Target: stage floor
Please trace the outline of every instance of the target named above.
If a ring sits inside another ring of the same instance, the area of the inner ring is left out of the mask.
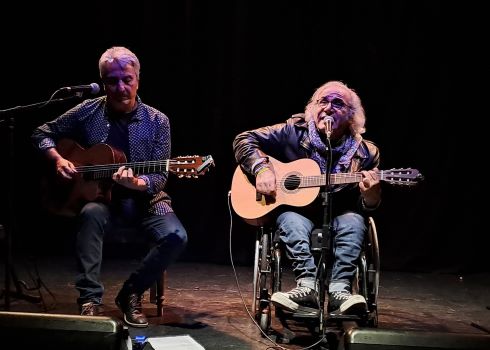
[[[218,265],[180,262],[172,266],[167,273],[164,313],[163,317],[157,317],[156,305],[149,303],[149,295],[145,293],[144,310],[149,319],[150,327],[142,329],[128,327],[131,338],[138,336],[154,337],[189,336],[206,349],[267,349],[275,344],[262,336],[246,311],[251,309],[253,269],[247,266]],[[487,335],[490,329],[490,274],[484,273],[461,275],[445,273],[415,273],[384,271],[380,274],[379,306],[379,330],[401,330],[405,331]],[[71,258],[66,256],[34,259],[19,259],[14,266],[20,280],[25,281],[31,288],[38,275],[43,284],[40,289],[27,292],[36,296],[41,295],[45,305],[11,297],[9,311],[75,315],[78,311],[76,301],[77,293],[73,286],[74,264]],[[136,267],[138,259],[105,258],[102,275],[106,290],[104,301],[105,315],[120,319],[122,315],[114,304],[114,298],[128,274]],[[279,344],[288,349],[299,349],[315,342],[306,330],[300,331],[290,344]],[[284,277],[285,288],[292,286],[292,275],[287,273]],[[272,328],[281,333],[281,325],[273,318]],[[0,310],[5,310],[4,299],[1,299]],[[4,269],[2,264],[1,278],[3,287]]]

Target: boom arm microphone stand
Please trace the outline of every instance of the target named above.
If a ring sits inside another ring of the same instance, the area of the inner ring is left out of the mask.
[[[61,90],[57,90],[49,100],[37,103],[22,106],[18,106],[0,111],[0,125],[6,122],[8,131],[8,186],[8,206],[7,210],[8,220],[8,225],[4,228],[0,224],[0,233],[4,230],[5,250],[5,284],[4,289],[0,295],[4,297],[5,301],[5,310],[10,311],[10,300],[11,296],[16,298],[25,300],[34,303],[38,303],[42,301],[41,297],[27,294],[22,291],[26,288],[25,282],[18,280],[16,272],[12,262],[12,238],[14,234],[16,222],[15,223],[14,186],[12,185],[15,181],[14,167],[15,157],[15,113],[25,111],[36,108],[41,108],[51,103],[70,100],[82,96],[82,92],[76,92],[75,95],[54,99],[52,98]],[[15,287],[15,291],[11,291],[11,281]],[[29,289],[39,289],[39,287]]]

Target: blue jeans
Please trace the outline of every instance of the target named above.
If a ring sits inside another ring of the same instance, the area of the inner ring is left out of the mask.
[[[78,303],[82,304],[89,301],[101,304],[104,288],[100,280],[104,235],[115,226],[116,218],[107,205],[100,203],[92,202],[85,205],[82,209],[79,216],[79,227],[76,238],[76,245],[77,273],[75,285],[79,293]],[[167,267],[177,259],[187,244],[187,233],[180,221],[174,213],[168,213],[164,216],[156,215],[142,216],[139,221],[139,226],[148,239],[157,243],[147,254],[136,269],[125,282],[123,288],[133,293],[141,294],[150,287]]]
[[[329,292],[346,290],[350,291],[352,281],[355,276],[357,266],[356,262],[361,252],[364,238],[367,231],[367,226],[364,218],[359,214],[352,212],[348,212],[333,218],[332,222],[333,240],[333,262],[329,288]],[[276,220],[276,224],[280,235],[281,241],[285,244],[287,256],[291,261],[296,280],[299,286],[305,286],[316,290],[316,279],[317,267],[310,250],[311,234],[315,227],[313,222],[307,218],[295,212],[288,211],[280,214]]]

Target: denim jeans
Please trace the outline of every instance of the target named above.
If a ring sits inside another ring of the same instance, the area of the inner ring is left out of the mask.
[[[357,266],[356,261],[360,254],[367,227],[365,220],[361,215],[353,212],[349,212],[335,217],[332,221],[333,245],[333,261],[329,287],[329,292],[346,290],[350,291],[352,281],[355,276]],[[285,244],[287,257],[291,260],[292,266],[298,286],[306,286],[313,289],[317,289],[316,284],[316,278],[317,268],[313,257],[310,250],[310,246],[311,234],[315,227],[313,222],[307,218],[295,212],[288,211],[280,214],[276,220],[277,227],[280,235],[281,241]]]
[[[76,238],[76,245],[77,273],[75,285],[79,293],[78,303],[82,304],[89,301],[101,304],[104,291],[104,287],[100,280],[100,275],[102,262],[103,244],[104,235],[116,226],[116,218],[107,205],[101,203],[91,202],[83,207],[79,216],[79,226]],[[125,282],[123,287],[132,293],[143,294],[170,264],[175,261],[184,249],[187,243],[187,234],[180,221],[174,213],[168,213],[164,215],[149,215],[141,217],[138,227],[149,241],[156,243],[143,259],[137,268]]]

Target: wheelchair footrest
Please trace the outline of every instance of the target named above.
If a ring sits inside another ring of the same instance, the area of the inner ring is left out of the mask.
[[[308,312],[296,312],[292,313],[292,317],[297,318],[318,318],[319,316],[319,310],[314,310],[316,311]]]
[[[304,308],[305,310],[297,311],[295,312],[279,308],[276,309],[276,314],[279,318],[288,319],[307,319],[311,318],[315,319],[319,317],[320,312],[318,309],[308,308]]]
[[[343,314],[329,313],[327,319],[327,320],[338,321],[357,321],[362,320],[368,317],[368,315],[349,315]]]

